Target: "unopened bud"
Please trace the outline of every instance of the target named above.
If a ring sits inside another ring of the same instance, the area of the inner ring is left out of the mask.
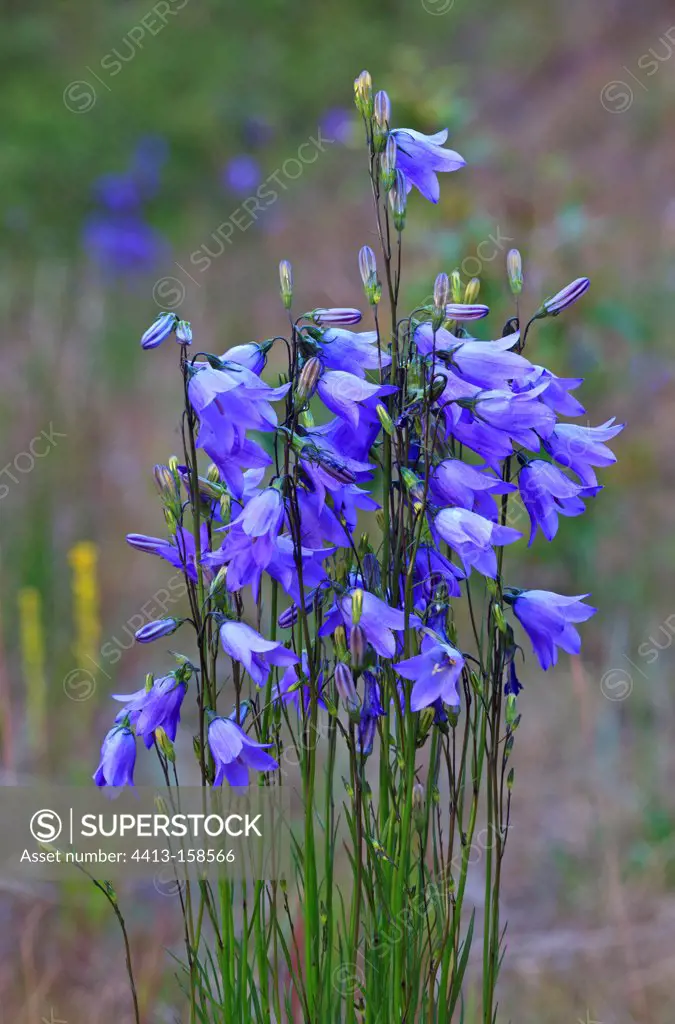
[[[176,340],[183,345],[191,345],[193,337],[191,323],[185,320],[179,320],[175,330]]]
[[[366,296],[371,305],[376,305],[380,301],[382,289],[377,274],[376,257],[371,247],[367,246],[363,246],[359,252],[358,261],[360,274]]]
[[[161,752],[162,752],[169,762],[174,763],[175,761],[175,753],[173,744],[162,726],[155,727],[154,733],[156,742]]]
[[[280,288],[283,305],[285,309],[290,309],[292,304],[293,288],[293,281],[292,266],[288,260],[282,260],[279,265]]]
[[[551,298],[546,299],[537,315],[539,318],[547,316],[556,316],[563,311],[572,305],[587,291],[590,286],[590,282],[588,278],[579,278],[572,282]]]
[[[154,466],[153,474],[160,494],[165,497],[175,497],[177,492],[177,487],[175,478],[167,466],[159,464]]]
[[[493,612],[495,623],[499,632],[506,635],[508,627],[501,607],[496,601],[493,605]]]
[[[361,588],[357,588],[352,591],[351,600],[352,623],[356,625],[360,622],[363,606],[364,593]]]
[[[231,500],[229,494],[225,493],[220,496],[219,503],[221,516],[224,522],[229,522],[231,506]]]
[[[383,90],[379,90],[375,96],[374,103],[373,142],[376,151],[381,151],[386,144],[388,134],[391,115],[391,104],[388,94]]]
[[[401,467],[400,471],[400,475],[407,490],[412,491],[417,488],[418,488],[421,482],[417,475],[407,467]]]
[[[346,326],[356,324],[360,322],[362,318],[362,314],[358,309],[342,307],[334,307],[330,308],[322,308],[313,310],[311,315],[315,322],[321,326],[330,325]]]
[[[394,424],[385,407],[380,402],[376,406],[376,412],[383,429],[389,436],[393,436],[394,432]]]
[[[480,291],[480,280],[477,278],[472,278],[467,284],[464,295],[464,303],[470,305],[475,303]]]
[[[312,356],[305,364],[300,374],[296,391],[296,400],[299,405],[303,405],[312,395],[318,383],[322,369],[322,364],[318,357]]]
[[[168,461],[168,468],[173,474],[177,473],[179,465],[179,460],[177,456],[171,455]]]
[[[209,596],[212,597],[217,594],[225,588],[228,568],[227,566],[221,566],[211,583],[209,590]]]
[[[306,429],[311,429],[314,425],[314,419],[312,414],[309,409],[305,409],[299,414],[298,421],[301,426]]]
[[[345,663],[340,661],[336,664],[335,671],[335,681],[337,692],[347,708],[352,713],[359,710],[360,703],[351,670]]]
[[[370,74],[367,70],[363,70],[355,80],[354,85],[355,103],[358,110],[364,118],[368,120],[373,116],[374,106],[372,87],[372,79]]]
[[[366,650],[366,639],[364,630],[360,624],[356,624],[351,628],[349,646],[352,664],[355,669],[359,669],[363,666]]]
[[[412,800],[413,817],[417,831],[422,831],[425,825],[425,818],[426,794],[424,786],[418,782],[413,785]]]
[[[461,276],[459,270],[455,269],[450,276],[451,292],[452,303],[460,303],[462,295],[462,285]]]
[[[507,788],[510,793],[513,789],[515,775],[514,768],[511,768],[508,774],[507,779]]]
[[[394,136],[390,135],[387,140],[385,147],[380,160],[380,180],[383,188],[386,192],[390,191],[395,182],[396,177],[397,149]]]
[[[346,632],[344,626],[340,625],[336,627],[336,628],[333,634],[333,640],[336,652],[340,657],[346,656],[347,650]]]
[[[151,673],[147,673],[145,681],[145,691],[148,692],[153,689],[154,681],[154,675]]]
[[[395,227],[398,232],[404,231],[407,205],[407,182],[405,176],[402,171],[396,169],[393,184],[389,193],[389,203],[392,214]]]
[[[206,476],[207,480],[213,483],[220,483],[220,473],[218,468],[213,462],[208,466]]]
[[[433,300],[432,326],[435,332],[441,326],[445,318],[445,308],[448,302],[450,286],[447,274],[443,273],[439,273],[436,278],[434,285]]]
[[[523,284],[522,259],[519,250],[515,249],[511,249],[508,253],[506,258],[507,274],[509,285],[512,293],[515,297],[520,294],[522,290]]]

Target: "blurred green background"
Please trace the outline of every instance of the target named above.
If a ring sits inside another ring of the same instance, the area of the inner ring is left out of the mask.
[[[581,273],[592,278],[592,290],[572,312],[533,333],[530,357],[562,374],[587,377],[581,396],[593,425],[614,414],[629,426],[614,444],[620,463],[601,475],[607,487],[582,519],[562,521],[556,544],[519,552],[511,577],[564,592],[591,592],[600,614],[585,627],[582,659],[564,659],[555,674],[527,676],[517,748],[518,780],[505,895],[510,936],[499,1019],[528,1022],[673,1022],[675,1006],[670,980],[675,962],[675,827],[672,670],[675,611],[672,499],[675,468],[671,323],[675,312],[675,12],[665,0],[515,1],[443,0],[218,3],[210,1],[6,3],[2,5],[0,120],[1,349],[0,474],[0,720],[2,766],[8,782],[47,773],[58,780],[87,782],[111,713],[109,693],[136,689],[158,656],[133,647],[134,617],[151,617],[172,576],[167,566],[127,548],[125,532],[162,533],[150,469],[178,448],[179,384],[175,346],[143,354],[137,340],[160,308],[175,308],[193,323],[197,349],[215,350],[274,335],[283,325],[275,265],[285,257],[293,262],[299,306],[363,305],[355,255],[361,245],[375,243],[360,130],[351,111],[352,80],[365,66],[392,97],[395,124],[430,132],[447,126],[467,168],[442,180],[438,208],[412,195],[405,235],[406,301],[417,305],[441,269],[479,276],[493,316],[479,325],[479,337],[497,337],[511,311],[504,271],[505,252],[514,244],[524,253],[527,311]],[[103,1023],[128,1019],[121,944],[98,900],[68,902],[67,892],[19,892],[1,883],[0,1021],[38,1021],[41,1015]],[[151,891],[131,921],[148,1021],[174,1021],[179,1003],[164,948],[181,940],[170,901]],[[265,203],[245,203],[267,182]]]

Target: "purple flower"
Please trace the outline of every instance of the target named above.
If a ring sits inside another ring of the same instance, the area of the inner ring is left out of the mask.
[[[435,345],[436,361],[448,365],[452,372],[467,382],[481,388],[505,388],[507,380],[524,381],[532,371],[532,365],[526,358],[516,352],[511,351],[520,338],[518,333],[496,341],[479,341],[460,339],[442,327],[434,333],[431,325],[426,323],[419,326],[415,333],[415,341],[420,354],[432,354]],[[451,397],[461,397],[468,392],[464,391]]]
[[[359,323],[363,317],[359,309],[351,308],[335,307],[337,308],[322,308],[314,309],[310,315],[315,322],[321,326],[330,325],[353,325]]]
[[[362,405],[382,396],[396,392],[397,388],[391,385],[377,385],[361,379],[353,374],[342,371],[328,371],[322,375],[318,383],[318,394],[326,407],[345,420],[357,431],[359,424]]]
[[[278,769],[278,763],[265,750],[273,744],[260,744],[252,740],[241,727],[229,718],[215,717],[210,723],[208,729],[208,743],[215,763],[216,771],[214,786],[220,786],[225,778],[233,787],[249,786],[249,769],[266,772]]]
[[[254,342],[232,347],[221,356],[222,360],[226,362],[235,363],[244,367],[257,375],[261,373],[266,364],[267,353],[271,346],[268,342],[265,346]]]
[[[549,542],[555,537],[558,529],[558,514],[574,518],[586,510],[583,501],[578,497],[583,488],[573,482],[555,466],[541,460],[533,460],[523,467],[519,475],[519,486],[523,503],[530,518],[531,530],[528,546],[532,546],[538,527]]]
[[[623,430],[624,424],[616,424],[613,417],[598,427],[588,427],[572,424],[558,424],[545,441],[544,446],[553,459],[561,465],[573,471],[591,491],[584,492],[587,496],[597,492],[597,478],[592,467],[606,467],[616,462],[616,457],[604,442],[611,439]]]
[[[177,630],[184,620],[173,618],[166,618],[147,623],[138,630],[135,634],[135,639],[141,643],[148,643],[172,634]]]
[[[367,369],[376,369],[389,366],[392,358],[384,351],[378,352],[377,341],[377,331],[357,333],[337,328],[328,328],[322,334],[320,357],[323,364],[329,369],[345,371],[363,378]]]
[[[465,160],[456,152],[442,148],[447,139],[448,131],[444,130],[429,136],[411,129],[395,129],[390,133],[395,138],[397,154],[396,167],[405,175],[408,192],[414,185],[423,196],[433,203],[437,203],[440,197],[440,189],[436,172],[452,172],[464,166]]]
[[[283,674],[278,684],[272,691],[272,701],[279,701],[283,704],[292,703],[299,715],[301,710],[305,711],[310,707],[311,687],[308,681],[310,677],[309,663],[306,651],[303,650],[300,663],[289,666]],[[321,695],[323,684],[323,675],[321,671],[317,678],[318,706],[325,709],[325,703]]]
[[[540,446],[539,437],[547,438],[554,429],[556,419],[552,409],[538,400],[539,394],[536,390],[514,394],[507,391],[492,390],[482,392],[476,401],[472,410],[476,418],[489,426],[507,434],[509,438],[534,451],[538,450]]]
[[[134,784],[133,777],[136,755],[136,739],[127,725],[114,725],[104,738],[101,750],[101,759],[93,778],[97,786],[101,787],[106,786],[117,787]]]
[[[547,315],[556,316],[573,304],[587,291],[590,286],[590,282],[588,278],[583,277],[573,281],[551,298],[545,300],[542,305],[542,309]]]
[[[170,541],[139,534],[130,534],[125,538],[131,546],[139,550],[161,557],[177,568],[182,569],[193,582],[197,582],[198,575],[196,565],[194,535],[184,527],[177,527],[174,540]],[[202,556],[209,551],[209,543],[208,528],[206,523],[202,523],[200,529],[200,543]]]
[[[141,346],[145,349],[150,349],[159,346],[175,329],[178,322],[178,318],[175,313],[167,312],[162,312],[150,327],[146,330],[141,339]]]
[[[585,621],[595,614],[596,609],[583,603],[583,599],[590,595],[565,596],[543,590],[527,590],[519,592],[505,592],[505,599],[512,604],[514,612],[526,631],[542,668],[546,670],[557,663],[557,647],[571,654],[578,654],[581,646],[580,636],[572,623]]]
[[[493,545],[501,546],[512,543],[521,538],[522,534],[512,528],[499,525],[469,510],[458,508],[447,508],[439,512],[434,521],[434,527],[437,532],[459,555],[468,573],[473,566],[482,574],[491,578],[497,578],[497,561]]]
[[[398,663],[394,666],[398,674],[406,679],[414,681],[410,697],[410,706],[412,711],[418,711],[433,704],[438,699],[453,707],[459,707],[460,700],[457,684],[461,676],[465,661],[461,653],[448,643],[437,637],[426,634],[422,641],[420,654]]]
[[[222,175],[223,184],[236,193],[242,195],[254,191],[262,182],[262,173],[259,163],[254,157],[247,154],[240,154],[235,156],[225,165]]]
[[[129,212],[125,214],[94,213],[86,220],[83,230],[83,243],[90,257],[105,271],[112,274],[145,271],[157,265],[160,259],[168,251],[165,239],[140,217],[138,213]]]
[[[360,703],[356,689],[352,672],[348,665],[341,661],[336,663],[334,676],[336,689],[339,696],[349,711],[353,712],[359,709]]]
[[[396,643],[394,631],[402,631],[405,627],[405,616],[403,611],[391,607],[368,591],[364,591],[362,608],[359,624],[363,629],[366,639],[380,656],[392,658],[396,651]],[[339,624],[351,629],[353,624],[352,613],[352,597],[350,592],[339,598],[327,615],[319,631],[319,635],[326,635],[334,631]],[[416,616],[411,616],[411,623],[418,622]]]
[[[462,569],[454,565],[434,547],[430,545],[420,545],[416,555],[414,575],[415,585],[415,606],[421,608],[432,598],[436,589],[443,581],[446,585],[449,596],[457,597],[461,595],[458,581],[466,577]]]
[[[221,625],[220,630],[221,643],[226,653],[242,664],[257,686],[264,686],[272,666],[286,667],[299,661],[298,656],[278,642],[266,640],[251,627],[242,622],[228,620]]]
[[[508,483],[486,471],[482,471],[475,467],[458,459],[446,459],[431,469],[430,489],[436,503],[440,505],[451,505],[473,510],[475,505],[477,492],[500,495],[516,491],[515,485]]]
[[[519,391],[528,391],[544,382],[546,386],[540,395],[541,401],[548,405],[560,415],[572,417],[584,415],[585,409],[569,392],[580,386],[583,382],[583,378],[560,378],[547,369],[537,365],[533,365],[530,372],[524,379],[515,382],[515,389]]]
[[[125,717],[135,726],[137,735],[143,739],[148,749],[154,743],[154,733],[157,728],[162,727],[171,741],[175,741],[182,703],[187,691],[187,685],[184,681],[178,682],[174,673],[155,680],[149,690],[144,687],[131,694],[114,694],[113,699],[125,704],[117,719],[123,721]]]

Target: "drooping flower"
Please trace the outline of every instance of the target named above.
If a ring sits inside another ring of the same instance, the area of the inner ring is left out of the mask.
[[[194,535],[187,529],[180,527],[176,531],[175,538],[171,541],[139,534],[130,534],[125,538],[131,546],[139,550],[156,555],[164,559],[177,568],[182,569],[193,582],[197,582],[197,575]],[[200,529],[200,543],[202,556],[209,551],[208,526],[202,522]]]
[[[377,653],[384,657],[392,657],[396,650],[395,632],[402,631],[405,627],[405,616],[403,611],[391,607],[368,591],[363,591],[362,606],[359,623],[364,632],[367,642],[371,644]],[[351,591],[337,599],[335,605],[327,614],[318,635],[326,635],[334,631],[338,625],[344,625],[349,631],[353,626],[353,605]],[[412,615],[411,623],[419,621]]]
[[[522,537],[521,533],[510,527],[500,525],[474,512],[460,508],[447,508],[440,511],[434,521],[434,529],[458,554],[468,573],[473,566],[482,574],[491,578],[497,578],[497,560],[494,547],[513,543]]]
[[[323,332],[320,344],[320,357],[322,362],[328,369],[345,371],[362,378],[366,375],[364,370],[390,366],[391,356],[383,351],[378,352],[377,341],[377,332],[353,332],[338,328],[329,328]]]
[[[319,308],[312,311],[311,316],[314,321],[321,326],[332,325],[353,325],[359,323],[363,317],[359,310],[354,308],[337,307],[335,308]]]
[[[221,786],[225,778],[232,787],[249,786],[249,769],[262,772],[273,771],[279,768],[277,761],[265,751],[271,744],[260,744],[251,739],[243,729],[230,718],[214,717],[208,727],[207,740],[215,763],[216,771],[214,786]]]
[[[491,473],[483,471],[459,459],[447,459],[432,468],[430,478],[430,491],[437,504],[457,506],[474,511],[477,493],[500,495],[510,493],[516,490],[515,485],[506,482]]]
[[[452,172],[465,165],[465,160],[455,151],[442,148],[448,137],[447,129],[429,136],[411,129],[394,129],[391,133],[395,140],[397,151],[397,168],[403,172],[406,178],[408,192],[414,185],[423,196],[433,203],[437,203],[440,197],[440,188],[436,172]]]
[[[561,465],[573,471],[591,491],[585,491],[587,495],[597,492],[597,478],[593,467],[606,467],[616,462],[616,457],[604,442],[611,439],[623,430],[623,424],[617,424],[613,418],[596,427],[586,427],[574,424],[558,424],[546,439],[544,446],[553,459]]]
[[[505,601],[512,604],[514,612],[526,631],[542,668],[546,670],[557,663],[558,647],[570,654],[578,654],[581,647],[580,636],[573,624],[587,620],[598,610],[583,603],[584,598],[590,595],[565,596],[552,592],[540,590],[505,591]]]
[[[410,697],[410,706],[412,711],[418,711],[433,704],[438,699],[453,707],[459,707],[460,700],[457,684],[461,676],[465,661],[463,655],[451,645],[437,636],[426,634],[421,642],[421,653],[395,665],[396,672],[405,679],[414,681]]]
[[[157,728],[162,727],[171,741],[175,741],[180,720],[180,711],[187,689],[186,682],[177,680],[174,673],[155,680],[149,690],[144,687],[131,694],[113,694],[113,699],[125,705],[117,718],[122,722],[126,717],[135,727],[137,736],[143,739],[147,748],[151,747],[154,741],[154,733]]]
[[[287,667],[300,661],[298,656],[279,642],[266,640],[251,627],[242,622],[228,620],[220,626],[220,638],[224,651],[242,664],[256,685],[261,686],[266,682],[271,666]]]
[[[585,511],[585,506],[579,495],[583,491],[582,487],[571,480],[555,466],[542,460],[533,460],[523,467],[519,475],[519,487],[523,503],[530,518],[531,528],[528,546],[532,546],[538,527],[549,542],[555,537],[558,529],[558,516],[576,517]]]
[[[348,422],[353,429],[358,430],[362,406],[382,396],[396,392],[397,388],[392,385],[379,385],[363,380],[354,374],[342,371],[326,371],[320,378],[318,384],[318,393],[324,405],[333,412]]]
[[[133,778],[136,756],[136,740],[134,735],[127,725],[117,724],[112,727],[103,740],[100,763],[93,776],[96,785],[100,787],[106,786],[115,787],[134,784]]]

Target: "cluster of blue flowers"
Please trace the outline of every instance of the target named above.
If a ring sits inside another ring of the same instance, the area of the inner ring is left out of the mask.
[[[85,221],[83,232],[84,246],[90,256],[105,272],[116,274],[146,270],[156,265],[160,257],[166,250],[166,241],[148,222],[144,213],[144,205],[157,193],[162,168],[166,159],[167,148],[163,139],[152,135],[139,140],[126,171],[106,174],[97,179],[94,188],[96,208]]]
[[[502,586],[502,549],[523,535],[509,523],[509,508],[519,502],[531,521],[530,544],[539,530],[549,542],[557,533],[559,516],[579,516],[600,489],[595,471],[616,461],[606,443],[623,428],[611,421],[595,427],[560,421],[586,413],[573,394],[582,380],[558,377],[523,354],[533,322],[562,313],[584,294],[590,283],[581,277],[541,304],[524,329],[514,316],[498,340],[476,340],[466,326],[488,315],[473,286],[461,295],[457,275],[438,275],[433,304],[416,310],[389,339],[379,330],[357,331],[362,313],[352,308],[316,309],[291,319],[291,337],[239,345],[218,356],[188,360],[191,329],[171,313],[163,313],[141,339],[147,349],[171,337],[181,346],[189,411],[199,425],[195,443],[212,462],[205,477],[176,460],[155,470],[173,526],[169,540],[130,534],[128,543],[182,568],[192,585],[205,580],[222,651],[251,681],[255,703],[274,678],[272,701],[290,703],[304,716],[313,698],[323,708],[341,702],[358,726],[358,749],[364,757],[372,751],[378,722],[397,700],[406,713],[433,709],[438,724],[460,708],[461,684],[473,655],[459,647],[452,609],[474,572],[488,580],[501,601],[495,612],[507,652],[500,669],[506,694],[518,694],[515,633],[502,614],[510,609],[523,628],[543,669],[556,665],[558,650],[578,654],[581,640],[575,626],[596,611],[580,597]],[[371,96],[362,76],[357,81],[357,105],[375,123],[382,181],[398,232],[402,231],[408,194],[413,187],[433,203],[439,199],[438,172],[458,170],[465,161],[444,146],[447,132],[426,136],[409,129],[391,128],[387,95]],[[96,783],[113,786],[132,782],[137,736],[170,751],[194,667],[184,660],[174,673],[152,680],[138,693],[114,698],[125,704],[104,742]],[[277,766],[272,756],[243,729],[247,703],[228,719],[207,708],[207,738],[215,769],[214,784],[246,785],[249,769],[268,772]],[[288,597],[271,640],[242,620],[243,596],[259,601],[266,576]],[[375,312],[381,292],[374,252],[365,246],[358,259],[366,296]],[[286,377],[276,387],[261,378],[271,347],[285,342],[289,359]],[[371,542],[359,532],[360,513],[375,513],[395,543]],[[136,638],[143,643],[172,633],[186,621],[170,618],[143,627]],[[517,310],[523,281],[520,255],[513,249],[506,263]],[[282,303],[290,312],[293,292],[292,269],[285,261],[280,267]],[[302,628],[313,615],[317,628],[309,651]],[[197,536],[185,507],[199,508]],[[396,471],[387,477],[387,457]]]

